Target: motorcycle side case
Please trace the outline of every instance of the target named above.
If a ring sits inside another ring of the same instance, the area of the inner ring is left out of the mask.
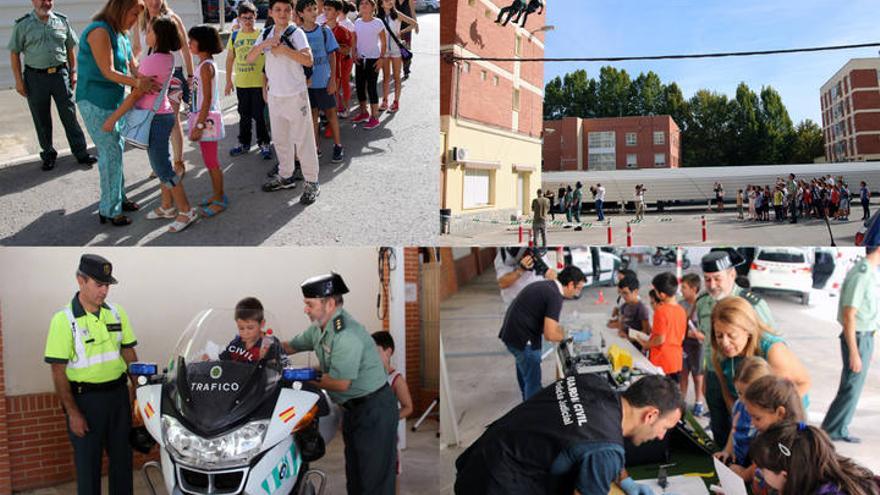
[[[136,395],[140,414],[144,422],[145,427],[150,434],[158,443],[164,452],[164,441],[161,428],[161,406],[162,384],[149,385],[139,386],[136,391]]]
[[[289,389],[285,388],[280,391],[262,446],[263,451],[289,437],[296,424],[312,409],[319,399],[319,395],[308,391]]]

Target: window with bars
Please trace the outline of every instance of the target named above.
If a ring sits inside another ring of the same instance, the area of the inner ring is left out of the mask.
[[[626,146],[636,146],[637,144],[637,134],[633,132],[628,132],[625,136],[625,140]]]
[[[653,134],[653,141],[654,145],[664,145],[665,143],[665,132],[663,131],[654,131]]]

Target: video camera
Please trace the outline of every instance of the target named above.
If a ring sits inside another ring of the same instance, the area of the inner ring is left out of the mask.
[[[527,270],[530,270],[521,264],[521,260],[527,255],[531,256],[533,261],[532,267],[529,269],[535,272],[535,274],[543,277],[549,269],[549,266],[544,262],[543,257],[546,253],[546,249],[532,248],[531,247],[522,250],[522,254],[517,261],[520,267]]]

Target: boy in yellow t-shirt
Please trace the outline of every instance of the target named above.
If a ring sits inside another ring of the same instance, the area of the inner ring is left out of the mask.
[[[238,7],[238,21],[240,29],[232,33],[227,44],[226,75],[225,95],[231,94],[233,87],[233,74],[240,118],[239,135],[239,145],[230,150],[230,156],[237,156],[247,153],[251,147],[252,119],[256,124],[257,142],[263,159],[272,159],[269,134],[264,113],[265,103],[262,90],[263,80],[264,55],[260,55],[254,63],[247,63],[247,55],[261,33],[254,28],[256,20],[256,7],[251,1],[242,1]]]

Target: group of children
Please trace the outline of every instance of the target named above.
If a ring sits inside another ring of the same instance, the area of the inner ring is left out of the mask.
[[[880,495],[880,486],[870,471],[837,454],[829,437],[820,428],[806,424],[804,401],[792,380],[777,375],[765,359],[755,356],[742,358],[737,365],[734,383],[738,398],[732,405],[732,426],[729,438],[714,440],[724,448],[714,456],[726,463],[750,485],[752,494],[813,495]],[[697,327],[694,309],[701,284],[700,276],[692,273],[683,275],[680,286],[682,299],[676,300],[679,284],[674,274],[667,272],[654,277],[650,293],[653,321],[646,305],[639,299],[639,281],[634,271],[622,270],[618,277],[619,304],[613,311],[609,326],[618,329],[622,337],[630,339],[629,330],[635,329],[651,337],[633,337],[633,344],[648,353],[650,361],[667,375],[679,381],[683,395],[687,394],[689,374],[693,376],[696,400],[694,415],[701,416],[708,412],[703,405],[704,335]]]
[[[400,107],[402,57],[407,51],[400,37],[418,26],[416,20],[398,11],[394,0],[382,0],[381,9],[374,0],[358,0],[358,7],[344,0],[295,0],[270,0],[267,27],[256,31],[256,6],[247,0],[238,5],[237,28],[227,42],[225,94],[236,92],[240,122],[238,144],[229,151],[232,157],[250,152],[253,127],[259,152],[265,160],[273,159],[272,143],[278,162],[262,189],[267,192],[294,188],[301,179],[305,182],[300,204],[312,204],[320,193],[318,179],[320,151],[319,113],[327,119],[327,135],[333,139],[332,163],[344,160],[338,117],[347,118],[351,93],[350,75],[354,66],[359,109],[351,121],[369,131],[379,126],[379,111],[397,112]],[[221,83],[214,56],[224,51],[218,31],[213,26],[201,25],[190,28],[187,38],[189,50],[199,61],[192,77],[193,103],[189,118],[189,140],[197,142],[212,183],[212,194],[193,208],[188,199],[182,182],[184,169],[172,167],[168,147],[177,116],[171,107],[183,88],[173,86],[174,56],[181,48],[182,36],[169,15],[159,15],[144,22],[145,55],[139,66],[139,74],[153,76],[164,87],[160,93],[132,92],[116,112],[103,125],[109,133],[131,108],[152,109],[159,98],[149,132],[148,157],[155,176],[160,180],[161,204],[147,214],[147,219],[174,219],[167,231],[180,232],[200,217],[213,217],[229,207],[219,163],[219,141],[225,136],[219,105]],[[378,71],[385,70],[382,104],[378,98]],[[393,104],[388,105],[389,82],[395,80]],[[357,9],[358,14],[353,23],[347,16]]]

